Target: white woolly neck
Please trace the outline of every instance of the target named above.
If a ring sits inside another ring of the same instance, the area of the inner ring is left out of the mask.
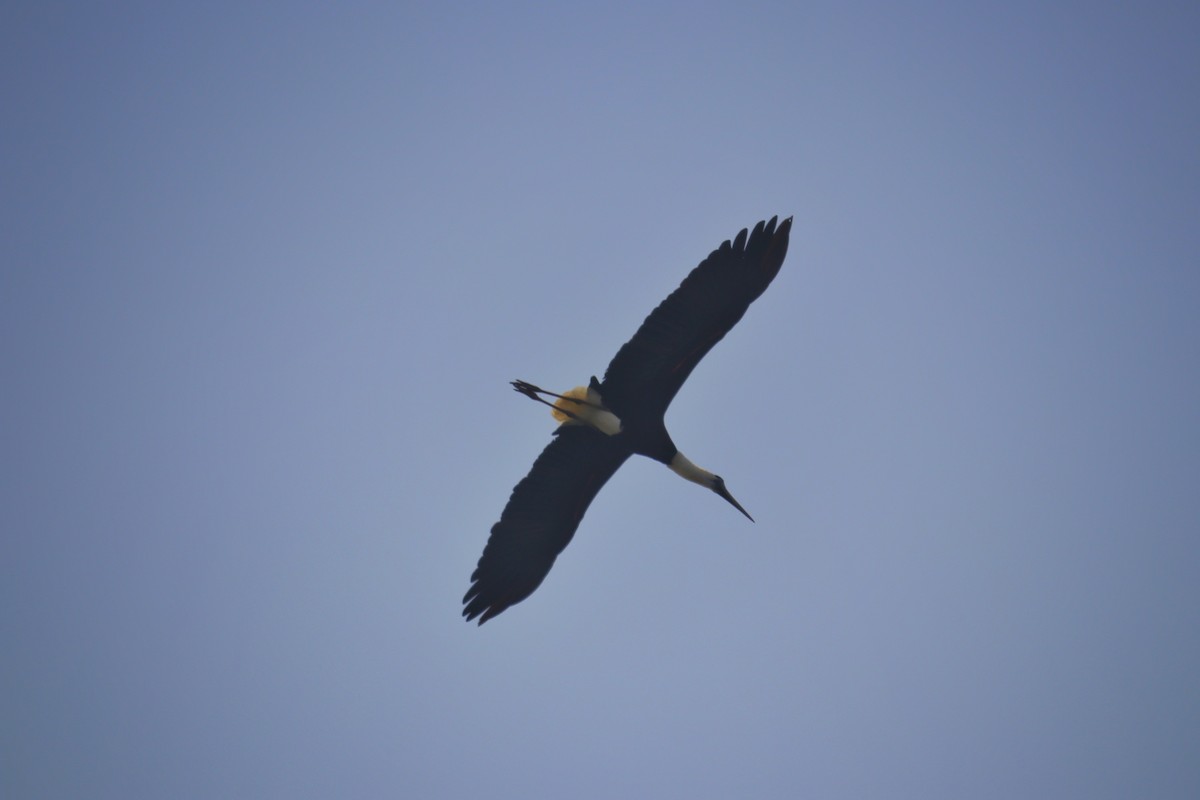
[[[710,489],[714,487],[715,479],[714,474],[697,466],[681,453],[677,451],[669,464],[669,468],[677,474],[688,480]]]

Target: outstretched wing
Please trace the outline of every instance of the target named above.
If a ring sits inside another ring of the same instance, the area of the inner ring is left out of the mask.
[[[557,556],[569,543],[588,507],[600,489],[631,453],[618,437],[608,436],[589,426],[564,424],[556,430],[554,438],[537,459],[528,475],[516,485],[499,521],[492,527],[490,537],[471,579],[472,585],[464,597],[463,615],[469,621],[479,615],[479,625],[529,596],[548,574]]]
[[[647,317],[633,337],[620,349],[608,367],[600,392],[606,405],[622,418],[628,415],[649,418],[662,414],[698,362],[741,319],[751,302],[760,297],[778,273],[786,256],[792,219],[786,219],[776,227],[777,216],[766,222],[760,221],[749,234],[744,228],[731,243],[727,240],[692,271],[682,283]]]

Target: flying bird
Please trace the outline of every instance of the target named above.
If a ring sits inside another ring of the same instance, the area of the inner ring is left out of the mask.
[[[609,364],[602,382],[591,376],[590,384],[558,395],[521,380],[511,382],[516,391],[551,407],[553,416],[561,423],[525,478],[516,485],[499,521],[494,525],[463,600],[463,617],[483,623],[531,595],[549,572],[555,560],[570,541],[595,495],[628,457],[636,453],[664,463],[677,474],[716,493],[753,521],[730,493],[721,477],[695,465],[677,449],[666,429],[663,417],[670,403],[699,361],[728,333],[777,275],[786,255],[792,218],[778,224],[775,216],[725,242],[698,265],[647,318]]]

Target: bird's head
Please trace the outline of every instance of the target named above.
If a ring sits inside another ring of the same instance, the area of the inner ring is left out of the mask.
[[[727,501],[752,522],[754,521],[750,514],[738,503],[726,488],[724,480],[719,476],[714,475],[712,481],[711,489],[717,494]]]
[[[669,468],[685,479],[710,489],[727,501],[740,512],[753,522],[753,518],[745,510],[732,496],[726,488],[724,480],[719,476],[697,466],[676,449],[668,464]]]

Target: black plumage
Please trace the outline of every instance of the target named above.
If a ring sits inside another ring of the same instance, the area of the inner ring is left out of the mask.
[[[742,317],[750,304],[764,292],[781,269],[787,250],[792,220],[773,218],[741,233],[712,252],[647,318],[609,364],[603,381],[597,385],[605,407],[621,418],[621,432],[611,436],[585,424],[563,424],[525,477],[515,488],[499,521],[495,524],[464,598],[463,616],[483,623],[528,596],[538,587],[573,536],[593,497],[629,456],[638,453],[670,465],[678,452],[665,427],[663,414],[698,362]],[[746,513],[728,494],[721,479],[713,475],[712,489]],[[519,390],[538,400],[528,384],[513,382]]]

